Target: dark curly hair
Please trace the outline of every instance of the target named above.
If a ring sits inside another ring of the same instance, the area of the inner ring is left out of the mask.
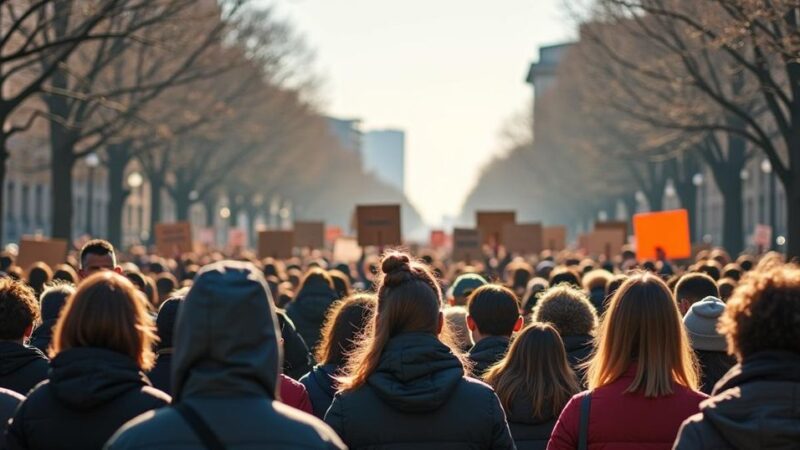
[[[39,317],[39,309],[38,302],[33,289],[28,286],[24,283],[10,278],[0,278],[0,340],[18,340],[24,337],[26,329],[34,323]]]
[[[800,266],[788,264],[774,267],[762,272],[753,272],[745,275],[729,301],[718,325],[718,331],[727,337],[728,351],[740,360],[760,351],[771,350],[782,350],[800,354]]]

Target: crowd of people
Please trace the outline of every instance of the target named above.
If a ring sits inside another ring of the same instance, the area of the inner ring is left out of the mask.
[[[216,253],[165,258],[135,248],[119,255],[107,241],[93,239],[55,268],[40,262],[25,268],[15,266],[15,254],[0,254],[0,449],[191,449],[297,448],[358,449],[717,449],[800,448],[800,267],[775,253],[731,257],[722,249],[700,251],[692,262],[640,261],[627,249],[611,260],[585,258],[570,251],[524,256],[487,252],[487,258],[473,264],[451,261],[438,252],[392,250],[351,263],[333,261],[329,252],[307,252],[288,260]]]

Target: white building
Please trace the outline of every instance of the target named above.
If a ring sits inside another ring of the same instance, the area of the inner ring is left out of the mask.
[[[374,173],[379,178],[404,193],[405,179],[405,135],[404,131],[393,129],[386,129],[382,130],[373,130],[363,134],[362,159],[365,171]]]

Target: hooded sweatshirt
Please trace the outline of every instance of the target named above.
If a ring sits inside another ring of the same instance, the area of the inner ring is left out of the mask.
[[[149,382],[133,360],[126,355],[102,348],[80,347],[62,351],[52,361],[50,379],[35,388],[17,410],[8,431],[9,449],[100,449],[109,437],[127,421],[147,411],[165,406],[170,400],[169,396],[151,387]]]
[[[0,387],[25,395],[36,385],[47,378],[48,372],[48,359],[39,349],[9,341],[0,341]]]
[[[292,321],[297,331],[303,339],[309,350],[313,352],[321,338],[321,331],[329,308],[337,299],[336,293],[323,279],[311,278],[303,287],[292,302],[286,308],[286,314]]]
[[[329,449],[344,448],[340,440],[325,424],[312,416],[276,401],[281,360],[276,317],[263,276],[252,264],[228,261],[208,265],[200,271],[179,312],[173,338],[172,385],[175,403],[184,403],[194,409],[215,435],[228,449],[247,448],[306,448]],[[201,440],[174,408],[165,408],[153,414],[128,423],[107,444],[108,449],[140,449],[167,446],[173,450],[202,448]]]
[[[390,448],[394,450],[410,449],[512,449],[514,445],[503,410],[497,397],[489,386],[479,381],[465,377],[461,361],[432,334],[416,332],[397,335],[388,342],[380,358],[377,369],[368,377],[366,384],[350,391],[336,394],[325,419],[351,449],[369,448],[374,449]]]
[[[797,448],[800,443],[800,355],[788,352],[761,352],[746,358],[742,363],[735,366],[718,383],[713,396],[701,404],[701,412],[691,417],[684,422],[674,448],[678,450],[708,448],[718,449]]]

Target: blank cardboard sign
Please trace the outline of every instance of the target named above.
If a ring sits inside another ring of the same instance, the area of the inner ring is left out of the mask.
[[[294,232],[290,230],[267,230],[259,232],[258,239],[258,252],[259,258],[268,258],[287,259],[293,257],[294,239]]]
[[[554,251],[561,251],[566,249],[567,230],[565,226],[548,226],[543,228],[542,236],[542,241],[543,249]]]
[[[374,205],[366,206],[362,205],[357,207],[357,228],[358,244],[361,246],[380,246],[402,245],[400,213],[400,205]]]
[[[692,256],[688,216],[688,212],[684,209],[668,211],[636,214],[633,218],[637,256],[638,260],[653,259],[684,259]]]
[[[308,222],[295,222],[294,227],[294,246],[301,248],[320,249],[324,248],[325,234],[325,226],[324,222],[318,221],[310,221]]]
[[[588,254],[596,256],[604,255],[608,258],[618,255],[621,251],[626,242],[626,236],[618,229],[605,229],[601,230],[596,230],[590,233],[581,236],[581,245]]]
[[[455,261],[463,261],[468,262],[482,259],[482,243],[480,230],[476,229],[456,228],[453,231],[453,246],[452,259]]]
[[[38,239],[31,237],[23,237],[20,242],[19,247],[19,253],[16,262],[18,266],[27,272],[31,265],[37,262],[43,262],[52,268],[65,262],[68,249],[68,241],[57,239]]]
[[[188,222],[177,222],[175,223],[162,223],[156,224],[155,230],[156,246],[156,250],[159,255],[165,257],[172,257],[180,254],[192,252],[194,250],[192,236],[191,224]]]
[[[593,229],[597,231],[602,230],[620,230],[627,238],[628,232],[628,226],[627,222],[623,221],[606,221],[602,222],[596,222]]]
[[[357,239],[352,237],[340,237],[335,240],[333,248],[333,260],[337,263],[354,263],[360,258],[361,252],[361,248],[358,244]]]
[[[541,252],[542,248],[543,229],[541,223],[531,223],[529,224],[505,224],[503,228],[502,237],[502,244],[509,252],[528,255],[529,254],[537,254]]]
[[[512,224],[516,223],[516,211],[477,211],[476,218],[477,227],[480,231],[482,236],[483,244],[494,246],[503,243],[503,227],[507,224]]]

